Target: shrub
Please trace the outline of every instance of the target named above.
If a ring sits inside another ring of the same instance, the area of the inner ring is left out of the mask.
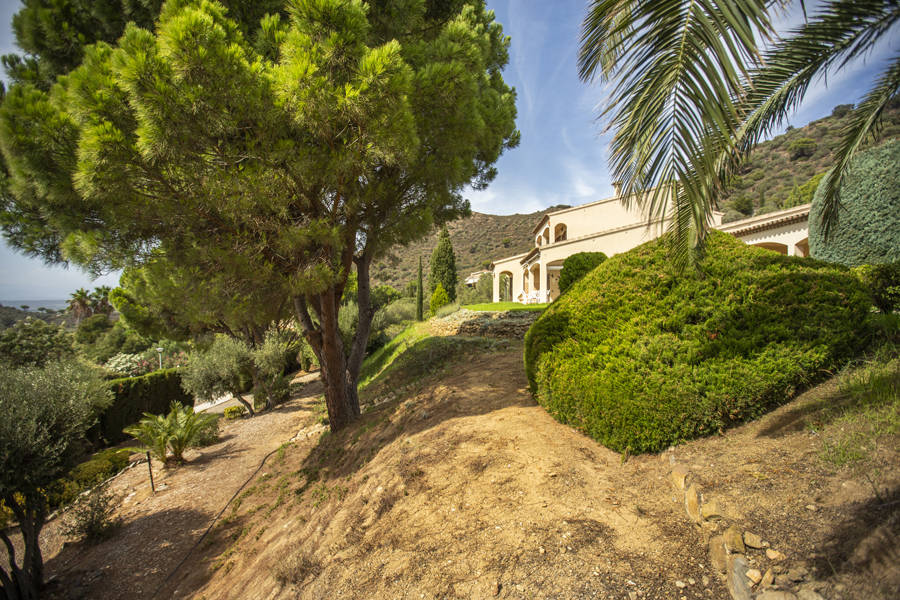
[[[244,416],[248,412],[244,406],[232,406],[224,408],[224,417],[229,420],[235,420]]]
[[[817,141],[811,138],[798,138],[798,139],[791,141],[788,146],[788,150],[791,160],[795,160],[800,158],[809,157],[813,155],[817,147]]]
[[[266,333],[263,343],[251,352],[254,369],[254,399],[261,401],[266,408],[271,408],[287,400],[290,394],[288,379],[283,375],[286,368],[289,344],[285,336],[273,329]]]
[[[431,297],[429,306],[432,314],[436,313],[438,309],[450,303],[450,299],[442,284],[438,283]]]
[[[77,465],[64,476],[57,480],[47,488],[47,493],[49,505],[54,508],[70,504],[83,492],[113,476],[123,469],[128,465],[131,452],[125,449],[115,448],[109,448],[96,453],[87,460]]]
[[[888,314],[900,309],[900,261],[890,264],[868,265],[861,265],[853,270],[872,297],[873,303],[882,313]]]
[[[171,464],[178,464],[184,462],[183,453],[187,448],[196,445],[197,440],[216,422],[216,416],[194,412],[193,407],[173,402],[168,414],[164,416],[147,413],[141,421],[135,425],[125,428],[124,432],[143,444],[144,448],[135,449],[139,451],[148,451],[167,466]],[[167,455],[171,451],[171,458]]]
[[[439,234],[438,242],[432,254],[429,280],[432,286],[432,298],[438,285],[442,286],[450,301],[455,299],[457,281],[458,279],[454,252],[448,231],[445,226]]]
[[[77,500],[69,512],[63,524],[62,533],[68,537],[83,538],[88,544],[93,544],[108,538],[120,524],[112,518],[115,508],[116,498],[108,488],[108,484],[101,484]]]
[[[809,243],[811,255],[816,258],[849,266],[896,262],[900,261],[900,171],[897,167],[900,163],[900,140],[894,140],[860,153],[853,159],[842,183],[840,196],[842,209],[839,213],[839,219],[826,241],[821,223],[823,186],[819,186],[814,197],[809,216]]]
[[[97,428],[93,431],[94,437],[101,437],[111,444],[115,444],[127,439],[123,432],[124,428],[139,421],[143,413],[163,414],[174,401],[189,406],[193,404],[193,398],[182,389],[181,371],[174,369],[166,369],[138,377],[116,379],[107,383],[114,395],[113,404],[101,414]]]
[[[40,319],[27,317],[0,333],[0,363],[4,363],[14,367],[27,366],[33,366],[40,367],[50,362],[71,358],[74,354],[72,335],[67,332],[60,326],[50,324]]]
[[[841,104],[834,107],[832,114],[833,117],[841,118],[847,115],[854,110],[854,104]]]
[[[823,177],[825,176],[826,172],[822,172],[813,176],[803,184],[794,188],[783,203],[783,208],[790,208],[804,204],[811,203],[817,188]]]
[[[575,282],[579,280],[608,258],[603,252],[580,252],[572,255],[565,259],[559,281],[559,289],[561,294],[570,288]]]
[[[613,450],[637,452],[655,451],[759,416],[855,354],[868,340],[871,330],[868,298],[857,280],[846,269],[813,260],[786,256],[747,246],[723,233],[711,232],[700,270],[674,275],[669,264],[665,237],[605,261],[546,309],[526,335],[525,363],[527,376],[538,401],[558,420],[574,426]]]

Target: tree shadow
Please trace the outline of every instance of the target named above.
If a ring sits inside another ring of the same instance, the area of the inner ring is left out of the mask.
[[[60,552],[45,563],[45,575],[47,583],[43,597],[55,600],[98,599],[127,597],[137,599],[152,598],[156,591],[200,537],[199,531],[208,525],[211,515],[196,510],[169,509],[147,514],[124,524],[107,540],[91,545],[82,541],[65,544]]]
[[[859,578],[859,583],[872,586],[873,597],[900,597],[900,484],[890,489],[880,490],[873,499],[843,508],[844,517],[839,525],[826,536],[820,552],[813,564],[814,571],[824,577],[845,575]]]
[[[482,377],[474,377],[474,373],[484,373],[484,366],[477,364],[479,360],[493,357],[498,348],[509,348],[508,342],[475,338],[450,337],[428,337],[415,343],[364,390],[360,397],[375,399],[381,394],[394,392],[399,388],[410,390],[410,384],[414,388],[409,395],[369,405],[361,417],[337,433],[327,433],[321,436],[298,469],[307,477],[298,494],[320,479],[320,470],[327,468],[329,480],[352,475],[373,459],[380,451],[401,437],[411,437],[435,428],[447,420],[483,415],[512,406],[534,406],[534,401],[524,388],[527,384],[523,377],[517,384],[515,378],[507,377],[487,381]],[[463,439],[441,439],[443,445],[459,444]],[[448,374],[460,383],[459,387],[452,381],[446,383]],[[520,393],[510,394],[510,386]],[[473,379],[467,376],[472,371]]]

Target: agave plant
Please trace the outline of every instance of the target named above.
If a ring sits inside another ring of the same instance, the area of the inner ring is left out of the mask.
[[[193,444],[218,421],[214,415],[195,413],[192,407],[173,402],[167,415],[156,415],[146,412],[143,419],[137,424],[124,429],[124,432],[142,443],[143,447],[133,449],[137,451],[149,451],[151,455],[167,465],[184,463],[184,451]]]

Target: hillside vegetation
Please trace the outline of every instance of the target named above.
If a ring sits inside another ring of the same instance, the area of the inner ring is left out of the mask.
[[[538,401],[554,416],[617,451],[651,452],[758,417],[856,354],[867,341],[870,300],[849,270],[818,261],[791,257],[747,246],[728,235],[712,232],[700,271],[674,276],[669,264],[664,238],[610,258],[576,284],[546,310],[527,334],[525,359],[528,378]]]
[[[733,184],[730,193],[720,207],[726,214],[726,222],[810,202],[819,179],[830,166],[840,133],[849,118],[844,106],[837,106],[832,115],[793,129],[756,147]],[[555,206],[528,214],[494,215],[473,212],[471,217],[450,223],[448,227],[456,258],[457,269],[461,282],[471,272],[483,270],[490,261],[526,252],[533,247],[532,229],[544,213],[564,207]],[[407,246],[395,246],[387,256],[372,266],[373,284],[389,284],[400,291],[415,279],[419,256],[427,262],[437,244],[438,234],[436,229],[429,236]],[[900,137],[900,106],[896,105],[885,111],[879,141]]]
[[[720,208],[726,212],[725,222],[735,220],[756,214],[762,214],[810,202],[819,178],[832,166],[834,150],[838,147],[841,131],[849,122],[849,105],[838,105],[832,115],[812,122],[803,127],[794,128],[756,147],[733,182],[731,191]],[[900,105],[896,103],[884,112],[879,139],[870,141],[876,143],[900,136]]]
[[[507,215],[492,215],[473,212],[470,217],[453,222],[447,225],[456,258],[456,266],[461,283],[470,272],[484,270],[490,261],[526,252],[533,247],[532,230],[543,213],[563,207],[555,206],[535,213]],[[401,291],[416,277],[419,256],[427,263],[437,243],[439,231],[435,230],[428,236],[407,246],[395,246],[387,257],[375,263],[372,268],[373,284],[388,284]]]

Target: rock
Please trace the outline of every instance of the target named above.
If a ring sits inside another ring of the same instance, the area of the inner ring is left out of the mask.
[[[757,569],[749,569],[746,573],[747,578],[755,585],[761,581],[762,577],[762,573]]]
[[[771,590],[764,592],[756,597],[756,600],[797,600],[797,598],[794,594],[784,591]]]
[[[761,539],[761,537],[753,533],[748,531],[749,532],[744,532],[743,537],[744,544],[748,547],[755,549],[761,549],[766,548],[770,545]]]
[[[799,565],[788,570],[787,574],[787,578],[795,582],[799,582],[804,580],[808,577],[808,572],[807,568],[801,565]]]
[[[723,537],[721,535],[710,538],[709,545],[709,552],[711,564],[716,572],[721,573],[725,573],[727,565],[727,554]]]
[[[701,523],[700,504],[699,495],[695,485],[692,484],[685,493],[685,506],[686,512],[689,518],[696,523]]]
[[[825,600],[822,596],[816,592],[812,590],[807,588],[800,591],[797,595],[798,600]]]
[[[701,508],[701,517],[705,520],[710,520],[723,518],[722,512],[719,507],[717,501],[711,500],[703,504]]]
[[[733,600],[752,600],[749,583],[746,575],[748,568],[748,564],[746,558],[741,555],[731,555],[728,559],[728,570],[726,576],[726,586]]]
[[[770,548],[766,550],[766,554],[767,558],[773,561],[782,561],[787,557],[782,552]]]
[[[538,547],[540,548],[538,550],[540,554],[544,554],[545,553],[545,549],[542,547]]]
[[[818,507],[814,504],[809,504],[805,506],[806,509],[812,512],[816,512],[818,509]]]
[[[773,586],[775,576],[773,571],[770,567],[765,573],[760,581],[759,586],[762,589]]]
[[[726,549],[730,553],[743,553],[747,550],[744,545],[743,538],[740,530],[737,526],[732,525],[724,532],[723,537]]]
[[[684,491],[686,486],[686,480],[689,473],[688,469],[684,465],[676,464],[670,473],[670,480],[677,490]]]
[[[680,590],[688,586],[687,585],[685,582],[678,580],[676,580],[675,582],[676,588],[677,586]]]

